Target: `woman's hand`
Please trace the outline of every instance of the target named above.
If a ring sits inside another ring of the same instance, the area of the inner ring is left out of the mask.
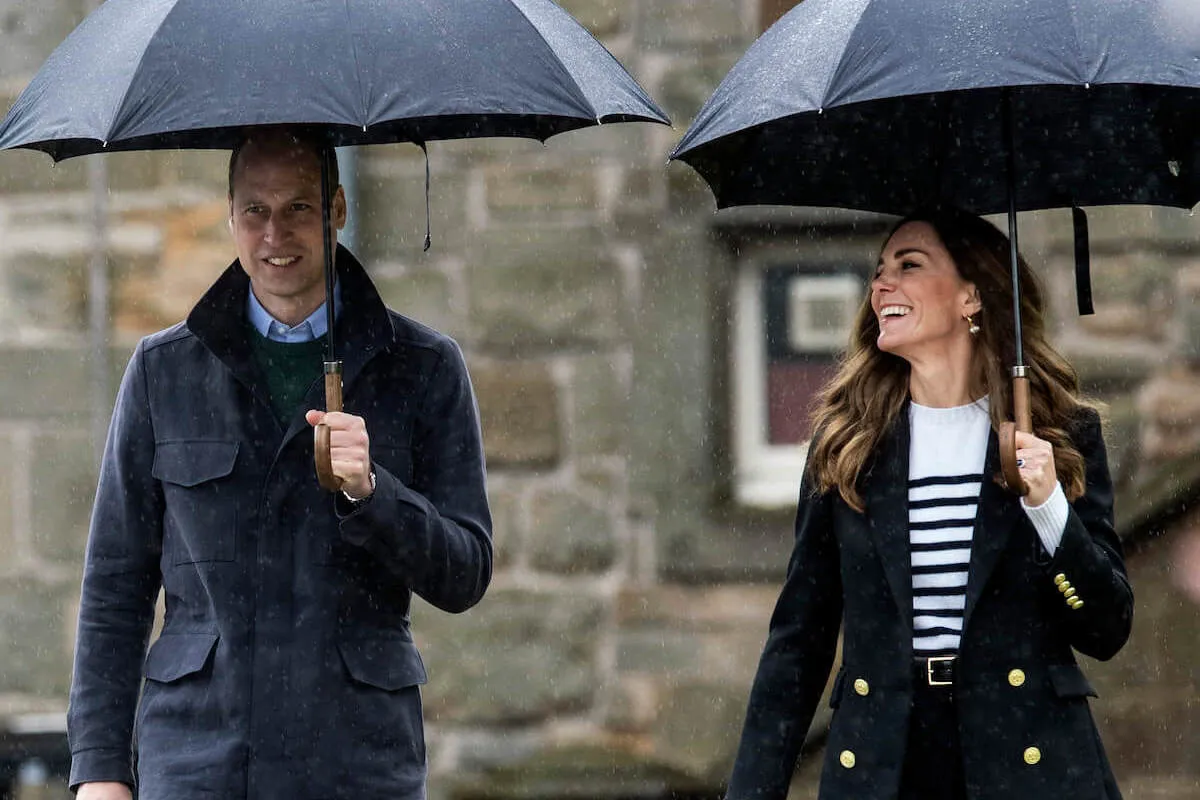
[[[1045,503],[1053,492],[1058,482],[1052,444],[1031,434],[1017,431],[1016,436],[1016,451],[1018,470],[1030,490],[1023,500],[1027,506],[1036,507]]]

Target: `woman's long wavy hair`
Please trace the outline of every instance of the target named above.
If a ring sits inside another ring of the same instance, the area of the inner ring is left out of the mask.
[[[851,508],[862,511],[861,480],[882,439],[892,427],[909,397],[910,366],[903,358],[880,350],[875,343],[881,331],[868,294],[857,314],[847,352],[841,357],[838,371],[818,396],[813,416],[815,436],[807,466],[816,492],[837,491]],[[950,254],[962,278],[976,286],[983,309],[974,318],[980,329],[975,336],[969,387],[973,397],[989,396],[993,429],[998,427],[1013,404],[1009,367],[1015,363],[1014,324],[1008,237],[987,221],[958,209],[940,208],[915,212],[895,225],[884,244],[904,224],[921,221],[931,225]],[[1036,434],[1053,445],[1057,474],[1069,500],[1084,494],[1086,464],[1068,434],[1081,407],[1093,405],[1080,397],[1077,371],[1047,342],[1041,286],[1023,257],[1018,257],[1026,364],[1029,368],[1032,421]]]

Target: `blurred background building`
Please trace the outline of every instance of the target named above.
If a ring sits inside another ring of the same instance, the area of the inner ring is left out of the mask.
[[[467,354],[482,410],[498,549],[496,580],[481,606],[457,618],[417,604],[413,626],[432,679],[424,691],[434,797],[449,800],[719,797],[732,760],[750,682],[786,562],[810,395],[832,364],[889,220],[833,210],[746,209],[719,213],[695,173],[665,157],[709,93],[749,43],[792,3],[787,0],[561,0],[667,109],[677,126],[620,125],[558,136],[546,145],[523,141],[452,142],[431,145],[433,249],[423,254],[425,164],[419,148],[397,144],[342,153],[357,250],[390,306],[457,337]],[[225,227],[226,153],[117,154],[54,165],[40,153],[6,152],[0,159],[0,790],[23,798],[63,796],[63,727],[79,581],[101,436],[124,363],[139,337],[178,321],[235,255]],[[1055,340],[1083,373],[1088,391],[1109,403],[1109,451],[1119,488],[1118,513],[1138,601],[1133,640],[1112,663],[1084,665],[1101,695],[1093,704],[1119,778],[1129,800],[1176,800],[1200,793],[1200,614],[1200,305],[1200,222],[1184,211],[1099,208],[1091,213],[1096,316],[1079,319],[1075,311],[1069,212],[1022,214],[1021,242],[1049,289]],[[5,111],[36,69],[93,4],[84,0],[0,0],[0,105]],[[826,717],[818,714],[794,795],[812,796]]]

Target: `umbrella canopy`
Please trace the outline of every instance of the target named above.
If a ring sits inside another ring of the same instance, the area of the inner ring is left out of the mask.
[[[1008,211],[1010,194],[1002,100],[1011,105],[1015,171],[1011,194],[1017,210],[1130,203],[1190,207],[1200,201],[1200,168],[1196,135],[1200,128],[1200,8],[1189,0],[992,0],[983,4],[926,0],[805,0],[756,41],[720,84],[672,154],[695,168],[711,186],[720,207],[753,204],[816,205],[898,213],[935,201],[950,202],[980,214]]]
[[[333,296],[333,233],[330,225],[332,152],[335,146],[508,135],[543,140],[557,133],[603,123],[640,120],[670,124],[665,115],[600,43],[551,0],[254,0],[106,0],[52,54],[0,124],[0,147],[41,149],[57,160],[97,152],[189,148],[233,148],[253,126],[293,125],[318,130],[323,140],[322,176],[326,297]],[[333,303],[325,303],[328,323],[325,381],[327,411],[342,411],[341,363],[335,357]],[[329,490],[341,488],[330,461],[330,429],[322,423],[315,428],[315,461],[319,483]]]
[[[1077,275],[1081,311],[1091,312],[1083,205],[1144,204],[1190,207],[1200,201],[1200,8],[1191,0],[997,0],[970,4],[930,0],[805,0],[756,41],[720,84],[672,154],[694,167],[711,186],[720,207],[755,204],[835,206],[898,214],[926,205],[950,203],[980,214],[1008,211],[1011,252],[1015,358],[1013,392],[1016,422],[1001,426],[1002,467],[1010,488],[1026,491],[1015,462],[1015,430],[1032,431],[1029,385],[1022,347],[1016,221],[1018,210],[1076,207]]]
[[[543,140],[557,133],[601,123],[640,120],[670,124],[665,115],[599,42],[551,0],[348,0],[337,2],[303,0],[108,0],[87,18],[51,55],[0,125],[0,149],[20,147],[44,150],[56,160],[90,153],[121,150],[233,147],[245,126],[276,124],[321,125],[334,146],[492,136],[519,136]]]

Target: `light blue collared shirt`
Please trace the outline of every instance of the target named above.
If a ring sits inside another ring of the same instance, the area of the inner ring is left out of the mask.
[[[257,331],[270,340],[287,343],[298,343],[309,342],[325,335],[328,329],[325,303],[321,304],[317,309],[304,320],[294,326],[289,326],[274,318],[265,308],[250,288],[248,292],[247,309],[248,319]],[[334,310],[335,318],[340,316],[342,304],[341,300],[340,281],[334,285]]]

